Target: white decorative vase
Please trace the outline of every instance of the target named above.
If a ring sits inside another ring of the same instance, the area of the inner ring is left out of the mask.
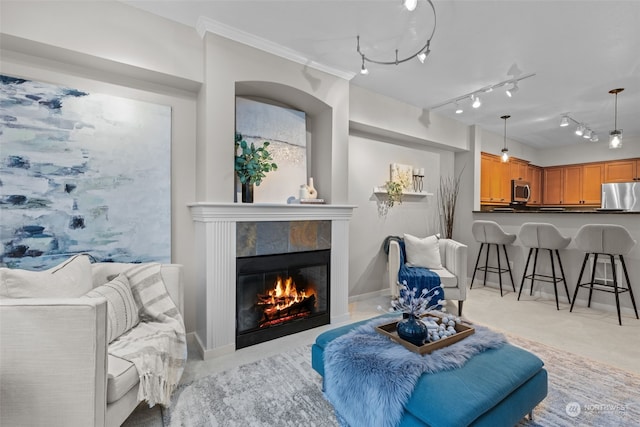
[[[309,183],[307,187],[308,193],[309,194],[308,197],[310,199],[316,199],[318,194],[317,195],[317,190],[314,188],[313,179],[311,176],[309,179]]]

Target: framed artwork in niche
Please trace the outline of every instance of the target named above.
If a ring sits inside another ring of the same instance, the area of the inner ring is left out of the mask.
[[[237,96],[236,101],[236,129],[247,143],[261,146],[264,141],[270,142],[268,150],[278,167],[276,171],[270,171],[260,185],[254,188],[254,203],[286,203],[292,199],[298,198],[300,185],[306,184],[307,180],[306,114],[304,112],[244,97]],[[236,176],[236,195],[240,190],[240,183]]]
[[[0,241],[0,266],[35,270],[48,269],[74,253],[89,253],[98,261],[131,262],[171,262],[171,107],[4,75],[0,75],[0,179],[2,183],[0,187]]]

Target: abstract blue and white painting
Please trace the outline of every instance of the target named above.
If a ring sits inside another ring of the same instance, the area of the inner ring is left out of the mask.
[[[38,270],[50,268],[72,254],[89,252],[97,261],[132,262],[171,262],[171,178],[170,174],[171,148],[171,107],[13,77],[0,74],[0,262],[1,266]]]

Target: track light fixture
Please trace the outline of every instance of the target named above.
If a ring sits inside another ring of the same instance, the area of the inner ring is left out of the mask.
[[[456,114],[460,114],[464,111],[460,105],[456,102],[455,107],[455,112]]]
[[[482,103],[478,95],[492,92],[494,89],[502,87],[509,84],[513,87],[508,90],[513,94],[518,87],[518,82],[536,75],[536,73],[530,73],[517,78],[508,79],[491,85],[486,86],[474,91],[448,100],[430,107],[430,109],[435,109],[453,103],[459,103],[468,99],[472,101],[474,109],[480,107]]]
[[[417,6],[417,0],[404,0],[403,3],[404,7],[409,11],[414,11]]]
[[[571,121],[577,125],[577,126],[574,132],[577,136],[580,136],[593,142],[599,141],[599,138],[596,132],[583,123],[576,120],[569,115],[569,113],[565,113],[561,115],[560,127],[565,127],[569,126]]]
[[[424,45],[414,53],[403,58],[399,58],[399,50],[395,48],[395,59],[391,60],[387,60],[373,59],[365,54],[361,49],[360,44],[360,35],[357,36],[357,52],[361,57],[362,61],[361,74],[366,75],[368,72],[365,66],[365,62],[368,62],[383,65],[398,65],[414,58],[416,58],[423,64],[430,52],[430,45],[436,29],[436,12],[432,0],[423,0],[429,5],[433,13],[433,28]],[[413,12],[417,7],[418,0],[403,0],[403,4],[406,9]]]
[[[504,120],[504,146],[502,150],[501,151],[502,153],[501,158],[502,162],[508,162],[509,158],[506,136],[506,123],[507,119],[511,117],[510,115],[504,115],[500,117],[500,118]]]
[[[614,149],[621,148],[622,144],[622,129],[617,129],[617,99],[618,93],[622,92],[625,88],[619,88],[617,89],[613,89],[608,92],[613,95],[614,93],[615,97],[614,130],[610,132],[609,145],[609,149]]]
[[[512,84],[512,86],[506,90],[506,94],[508,97],[512,97],[514,93],[518,91],[519,89],[517,82],[518,81],[514,81]]]

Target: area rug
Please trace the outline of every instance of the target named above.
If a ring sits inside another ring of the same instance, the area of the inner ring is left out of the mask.
[[[310,344],[265,359],[193,381],[179,386],[173,397],[171,408],[163,411],[162,418],[164,426],[208,426],[241,427],[308,426],[329,427],[338,426],[332,406],[324,399],[321,389],[322,379],[311,367],[310,356]],[[547,398],[534,410],[534,421],[523,420],[518,427],[559,426],[625,426],[636,425],[640,419],[640,377],[618,369],[538,343],[514,336],[507,336],[508,340],[537,354],[544,362],[549,374],[549,392]]]

